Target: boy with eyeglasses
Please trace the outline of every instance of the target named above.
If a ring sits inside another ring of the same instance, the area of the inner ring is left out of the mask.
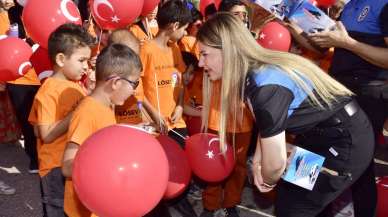
[[[126,46],[121,44],[112,44],[102,50],[97,59],[96,64],[96,87],[93,91],[90,96],[85,97],[80,103],[76,109],[71,119],[67,136],[68,141],[63,158],[63,163],[62,172],[66,179],[64,203],[65,214],[70,217],[90,217],[91,213],[79,200],[73,188],[72,178],[71,180],[73,162],[77,152],[84,141],[91,135],[100,129],[111,125],[116,124],[116,120],[114,110],[114,105],[123,105],[127,98],[133,95],[139,83],[140,73],[142,70],[142,65],[139,56],[133,50]]]

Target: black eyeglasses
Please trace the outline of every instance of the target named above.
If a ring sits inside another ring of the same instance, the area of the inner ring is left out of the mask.
[[[134,81],[129,80],[129,79],[117,76],[113,76],[109,77],[105,80],[107,81],[109,80],[117,77],[119,79],[127,81],[131,86],[133,89],[134,90],[137,88],[140,82],[140,80]]]
[[[140,80],[134,81],[132,81],[128,79],[120,77],[119,79],[120,79],[127,81],[132,87],[134,91],[138,86],[140,82]]]

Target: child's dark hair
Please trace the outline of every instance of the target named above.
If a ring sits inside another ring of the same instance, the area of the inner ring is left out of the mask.
[[[219,6],[219,11],[223,11],[228,12],[235,6],[237,5],[240,6],[245,6],[245,5],[242,1],[238,0],[222,0]]]
[[[193,65],[195,70],[199,68],[198,66],[198,62],[199,62],[197,58],[192,53],[184,51],[181,52],[183,60],[185,64],[185,65],[190,66],[188,65]]]
[[[190,10],[188,9],[185,3],[179,0],[171,0],[166,2],[159,8],[157,16],[157,21],[160,28],[165,28],[170,24],[177,22],[179,23],[179,27],[181,27],[191,22],[192,19]]]
[[[198,20],[201,20],[202,22],[203,18],[203,17],[199,10],[194,7],[193,7],[190,12],[191,12],[192,20],[192,22],[194,22]]]
[[[68,57],[69,57],[73,54],[75,49],[83,47],[90,47],[93,43],[93,39],[91,35],[82,27],[78,25],[71,23],[67,23],[60,26],[53,32],[51,34],[48,41],[48,53],[51,61],[54,65],[57,54],[62,53]]]
[[[133,74],[140,73],[143,69],[141,61],[139,57],[132,49],[125,45],[113,43],[103,49],[97,58],[96,63],[96,81],[104,81],[110,77],[116,75],[120,77],[124,77],[125,78]]]
[[[209,18],[208,17],[216,14],[217,12],[217,11],[216,7],[214,3],[209,4],[205,9],[205,13],[204,11],[205,15],[204,13],[205,18]]]

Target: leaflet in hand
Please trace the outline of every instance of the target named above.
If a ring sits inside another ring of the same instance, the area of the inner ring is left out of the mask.
[[[327,30],[331,30],[335,28],[335,22],[329,17],[321,10],[309,2],[305,0],[251,0],[252,2],[270,12],[278,18],[282,20],[287,19],[299,26],[305,33],[313,33],[322,31]]]
[[[325,158],[322,156],[296,146],[294,146],[291,154],[288,159],[288,164],[282,178],[284,180],[309,190],[312,190],[314,186],[322,167]]]

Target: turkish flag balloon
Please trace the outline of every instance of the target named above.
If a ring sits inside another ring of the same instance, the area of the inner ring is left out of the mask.
[[[42,47],[40,45],[35,52],[32,55],[30,59],[30,61],[39,79],[42,80],[46,78],[51,76],[53,73],[53,71],[52,64],[48,55],[48,51]]]
[[[29,0],[25,6],[23,10],[22,17],[25,29],[29,36],[37,43],[43,47],[47,49],[48,45],[48,40],[51,33],[61,25],[70,22],[75,23],[81,25],[82,21],[80,14],[76,5],[72,0]]]
[[[260,45],[265,48],[273,50],[281,51],[285,51],[285,52],[289,51],[291,43],[291,36],[287,28],[286,28],[277,22],[273,21],[275,22],[270,22],[263,26],[263,27],[260,32],[259,37],[257,40]]]
[[[330,7],[336,3],[336,0],[316,0],[316,3],[318,7],[322,7],[326,8]]]
[[[0,40],[0,57],[1,61],[0,68],[0,81],[11,81],[23,76],[25,74],[32,68],[31,64],[29,60],[32,54],[32,50],[30,46],[26,42],[21,39],[14,37],[8,37]]]
[[[79,198],[86,207],[98,216],[109,217],[136,217],[143,216],[151,210],[158,204],[165,192],[167,186],[168,176],[168,161],[165,153],[159,142],[152,136],[145,132],[127,125],[114,125],[101,129],[87,139],[80,147],[74,160],[72,177],[74,186]]]
[[[136,20],[136,18],[141,14],[143,7],[143,0],[130,0],[132,1],[127,0],[123,1],[124,0],[90,0],[89,4],[90,6],[90,10],[96,22],[102,29],[111,30],[128,27],[127,26]]]
[[[147,15],[155,9],[158,5],[160,1],[161,0],[144,0],[144,3],[141,14],[142,16],[146,16]]]
[[[218,136],[213,134],[201,133],[189,137],[186,141],[186,145],[185,150],[187,154],[189,161],[191,167],[195,175],[204,180],[210,182],[218,182],[223,180],[228,177],[234,168],[235,161],[234,160],[234,153],[232,147],[229,145],[227,145],[227,149],[225,155],[220,152],[219,144],[220,145]]]
[[[387,207],[388,199],[388,176],[380,178],[377,182],[378,199],[377,208],[377,217],[387,217],[388,215],[388,205]]]
[[[169,165],[169,178],[167,188],[164,195],[164,199],[169,199],[174,198],[178,196],[185,190],[189,183],[191,178],[191,170],[186,154],[176,141],[169,137],[165,135],[161,135],[157,137],[157,138],[166,153]]]

